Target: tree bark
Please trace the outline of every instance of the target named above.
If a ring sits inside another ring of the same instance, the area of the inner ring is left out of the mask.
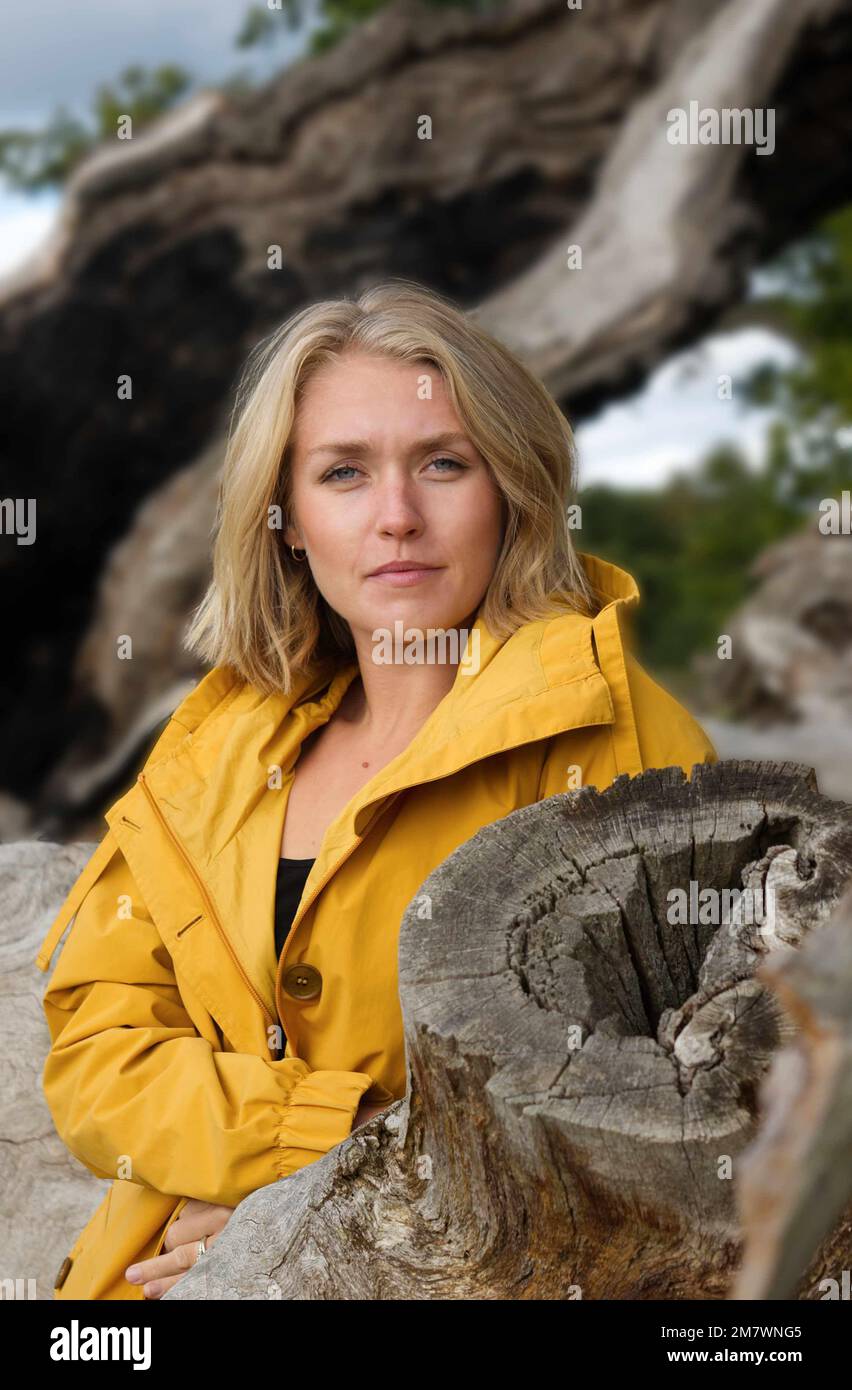
[[[167,1298],[402,1299],[718,1299],[730,1296],[743,1245],[736,1193],[765,1116],[764,1079],[774,1056],[795,1038],[802,1008],[785,1012],[761,972],[765,964],[796,972],[799,947],[809,941],[817,960],[849,962],[848,921],[829,932],[826,924],[852,874],[852,808],[820,796],[812,771],[798,764],[741,762],[694,768],[691,781],[677,767],[620,777],[602,794],[591,788],[548,798],[483,829],[429,876],[401,919],[399,981],[409,1072],[407,1096],[319,1162],[252,1195],[240,1206],[210,1253],[167,1294]],[[788,1249],[776,1280],[798,1298],[814,1298],[852,1259],[848,1180],[849,1083],[836,1044],[823,1064],[817,1100],[802,1091],[801,1067],[795,1068],[790,1124],[817,1123],[831,1102],[839,1108],[820,1176],[833,1195],[820,1218],[834,1228],[822,1239],[819,1221]],[[723,921],[673,921],[674,894],[703,892],[701,913],[725,917],[723,890],[749,890]],[[838,973],[826,997],[847,1049],[851,995],[847,973]],[[754,1159],[746,1196],[754,1223],[764,1180]],[[813,1187],[815,1168],[802,1173],[802,1199]]]
[[[796,1038],[774,1059],[764,1091],[769,1116],[744,1160],[740,1193],[746,1238],[743,1262],[735,1287],[735,1298],[790,1298],[800,1272],[822,1241],[826,1241],[818,1282],[822,1298],[849,1298],[852,1180],[852,892],[847,891],[830,924],[806,939],[801,951],[792,957],[769,957],[757,973],[774,991],[796,1025]]]

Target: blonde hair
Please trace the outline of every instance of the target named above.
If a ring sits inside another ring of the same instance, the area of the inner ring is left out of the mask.
[[[571,428],[546,388],[509,351],[448,300],[410,280],[391,279],[368,289],[355,299],[325,300],[298,311],[252,349],[238,386],[218,495],[212,580],[184,638],[185,648],[216,665],[228,665],[266,694],[291,691],[293,676],[327,657],[332,667],[356,659],[349,625],[324,601],[305,562],[296,562],[283,540],[283,529],[294,521],[290,508],[291,439],[298,402],[313,371],[353,350],[432,366],[440,371],[450,400],[503,495],[506,520],[502,548],[478,614],[496,637],[505,639],[524,623],[564,611],[594,614],[600,604],[571,541],[566,510],[576,488],[576,453]],[[283,519],[281,529],[268,525],[269,508],[278,505]]]

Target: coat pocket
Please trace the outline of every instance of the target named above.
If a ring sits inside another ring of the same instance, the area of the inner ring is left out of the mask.
[[[63,1290],[67,1279],[73,1270],[75,1287],[82,1257],[88,1252],[90,1242],[105,1231],[113,1192],[113,1185],[111,1185],[99,1206],[95,1210],[73,1244],[56,1272],[53,1285],[53,1299],[81,1297],[78,1292]]]
[[[114,1185],[75,1242],[57,1274],[53,1298],[75,1300],[138,1300],[143,1298],[141,1288],[128,1282],[123,1275],[128,1265],[153,1258],[162,1252],[168,1229],[183,1209],[189,1199],[169,1196],[124,1181]],[[110,1229],[106,1225],[106,1216],[110,1215]]]

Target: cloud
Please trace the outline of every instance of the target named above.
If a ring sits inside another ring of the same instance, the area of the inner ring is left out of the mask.
[[[614,403],[576,430],[581,487],[601,482],[623,487],[656,488],[676,471],[693,467],[715,445],[726,442],[735,444],[753,465],[763,457],[767,426],[776,417],[773,410],[750,406],[736,399],[737,379],[759,363],[771,361],[787,367],[798,355],[787,340],[760,328],[744,328],[735,333],[716,334],[661,364],[651,375],[643,389],[627,401]],[[720,373],[733,378],[733,400],[718,400],[717,383]]]
[[[24,197],[0,190],[0,277],[17,268],[46,237],[56,218],[59,202],[58,196]]]
[[[250,0],[145,0],[145,4],[116,4],[114,0],[86,0],[72,5],[66,0],[3,0],[3,40],[0,46],[0,127],[39,126],[58,104],[81,116],[87,114],[99,83],[113,80],[128,65],[154,66],[167,62],[186,67],[200,84],[216,83],[246,67],[263,78],[286,64],[303,47],[305,31],[286,34],[268,49],[242,50],[233,46]]]

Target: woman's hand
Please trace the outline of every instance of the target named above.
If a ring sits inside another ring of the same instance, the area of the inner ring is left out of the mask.
[[[124,1274],[128,1281],[142,1286],[145,1299],[158,1299],[181,1278],[196,1263],[198,1242],[206,1235],[208,1250],[224,1228],[233,1211],[232,1207],[189,1199],[179,1217],[175,1219],[167,1230],[163,1249],[165,1253],[127,1268]],[[353,1131],[390,1107],[394,1101],[381,1104],[360,1104],[352,1123]]]
[[[206,1235],[208,1250],[224,1228],[234,1208],[189,1198],[179,1217],[175,1219],[167,1230],[163,1248],[167,1253],[128,1267],[124,1274],[130,1283],[143,1284],[143,1293],[146,1299],[158,1299],[195,1264],[198,1253],[198,1242]]]

